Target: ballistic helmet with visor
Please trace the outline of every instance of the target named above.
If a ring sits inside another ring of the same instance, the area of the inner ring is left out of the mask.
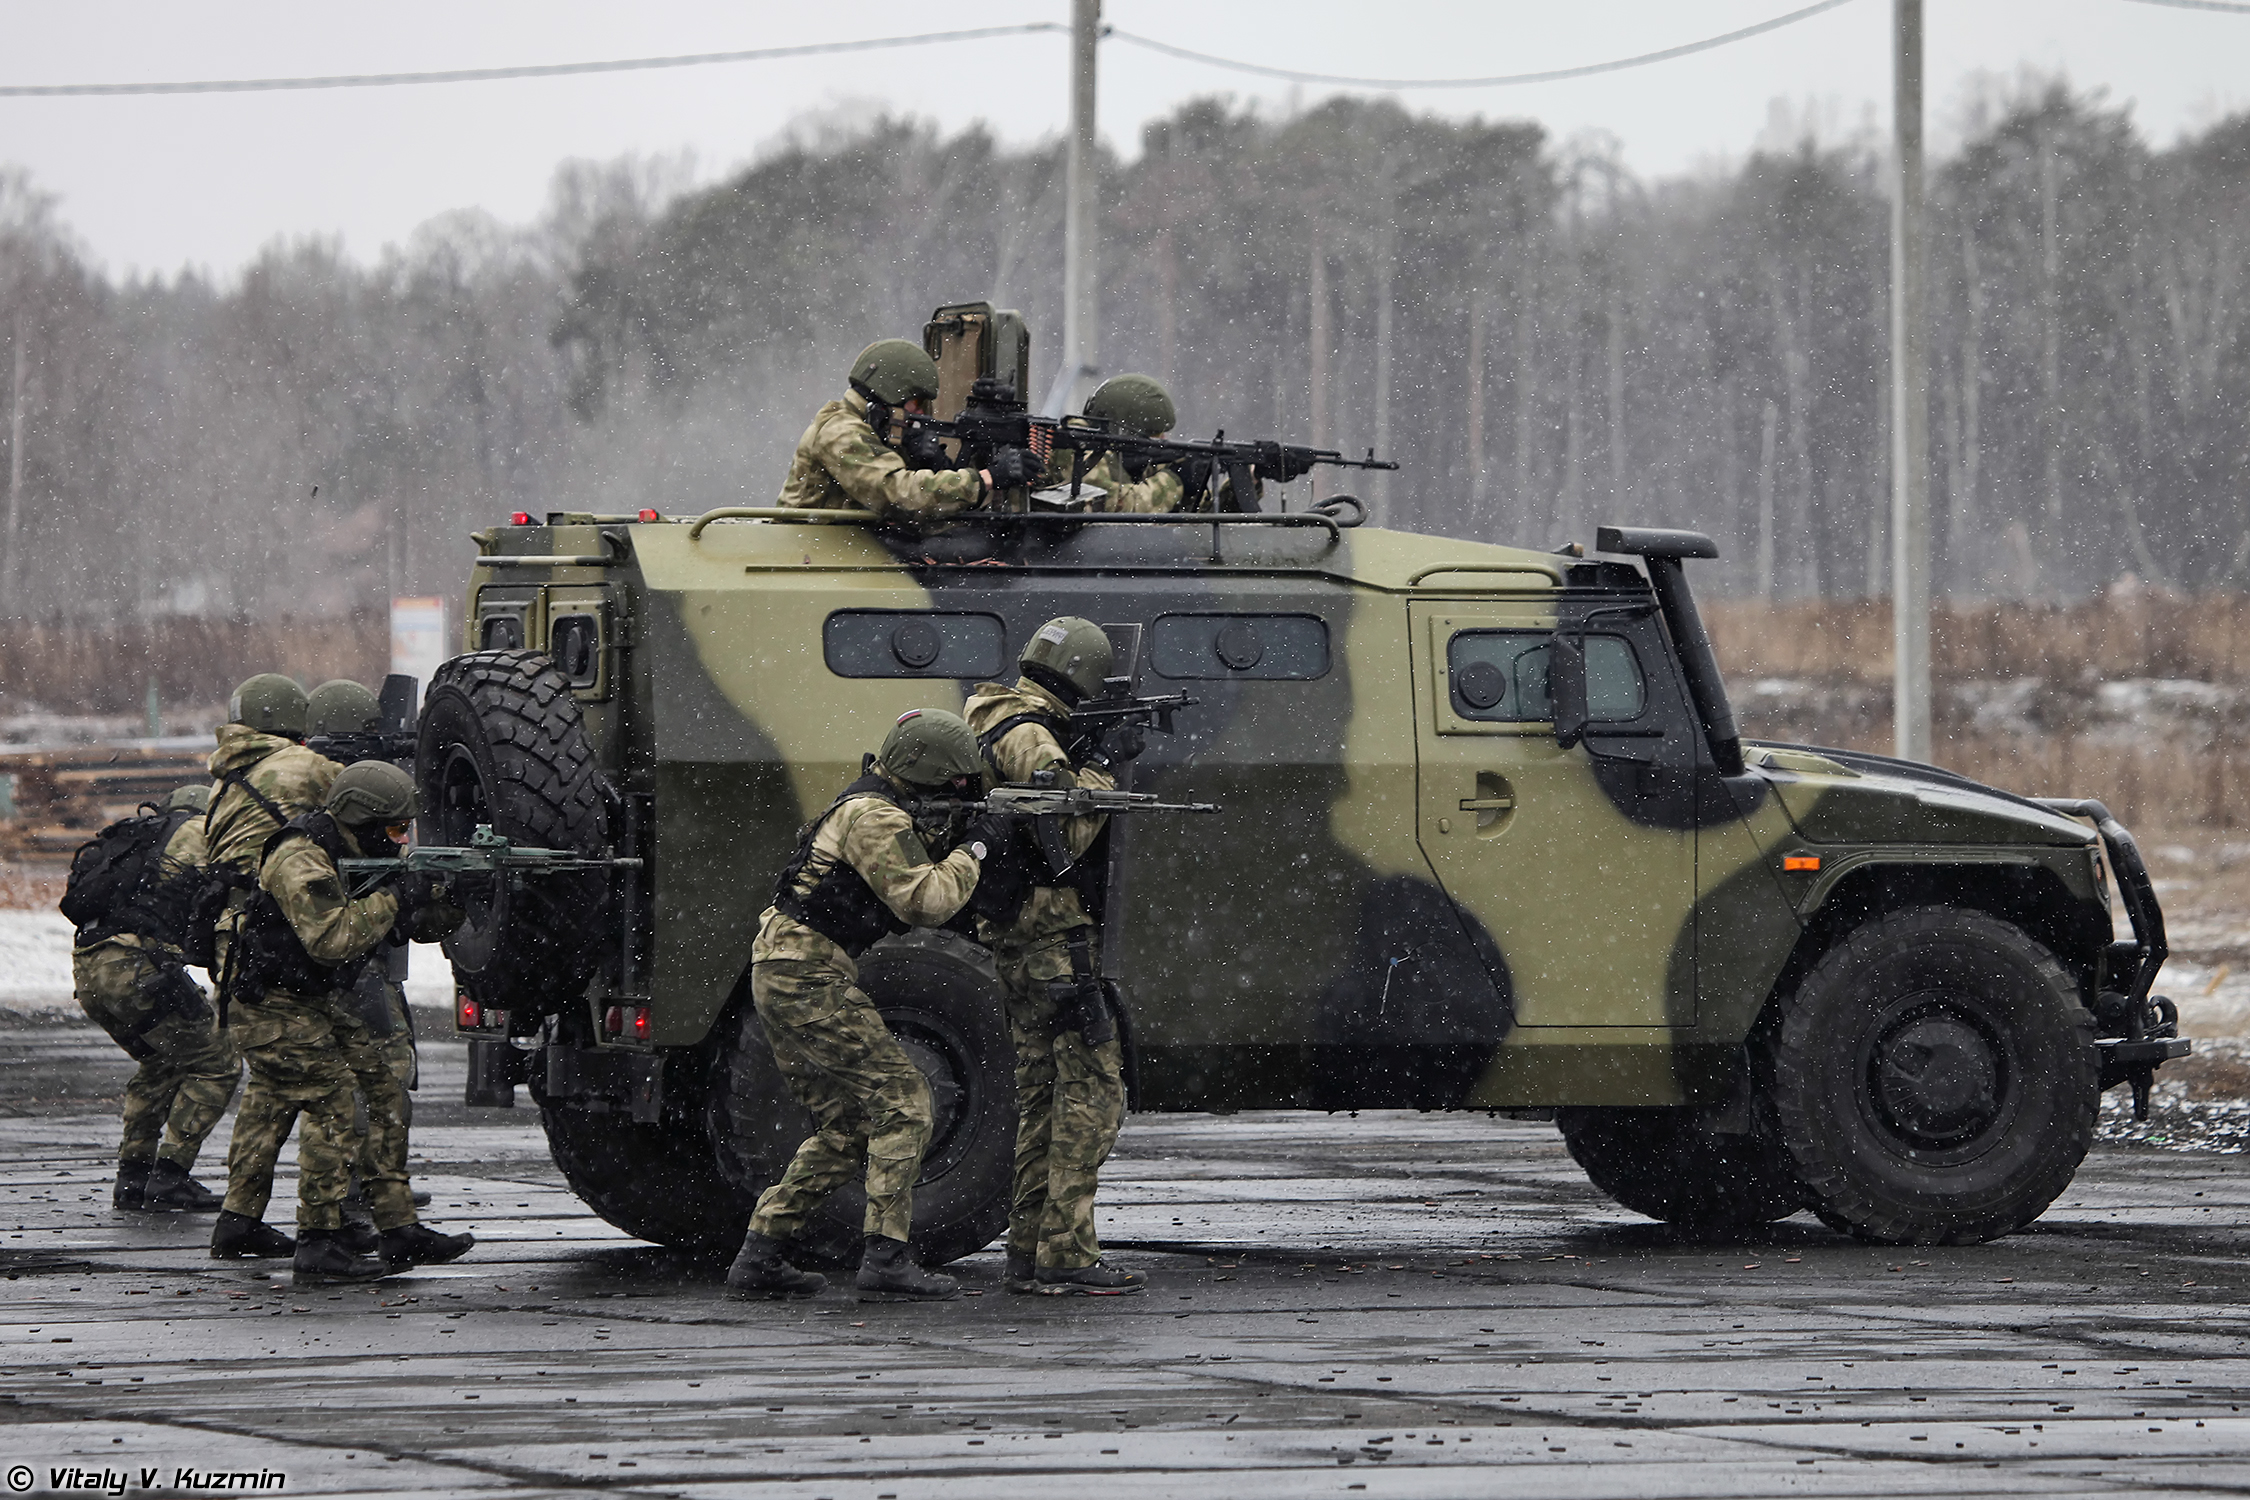
[[[906,340],[893,338],[873,342],[854,359],[849,380],[851,388],[872,400],[898,407],[917,397],[926,401],[935,400],[939,389],[939,372],[934,359],[921,347]]]
[[[895,779],[923,789],[936,789],[964,779],[981,777],[983,767],[975,735],[959,715],[943,710],[912,710],[900,717],[887,736],[877,758],[883,770]]]
[[[303,689],[292,679],[277,673],[262,673],[247,679],[234,690],[228,705],[228,722],[241,724],[262,733],[300,739],[306,734],[308,699]]]
[[[168,796],[165,803],[166,812],[180,811],[207,812],[212,796],[211,786],[206,783],[192,783],[174,789]]]
[[[1080,617],[1057,617],[1036,629],[1019,659],[1025,675],[1056,692],[1057,679],[1069,689],[1059,694],[1071,702],[1099,695],[1114,663],[1111,641],[1101,627]]]
[[[414,780],[400,767],[384,761],[363,761],[344,768],[333,781],[323,806],[339,823],[350,827],[373,826],[395,827],[410,822],[419,810]]]
[[[379,732],[384,726],[380,706],[376,695],[364,685],[348,679],[334,679],[316,686],[308,696],[307,731],[310,736],[355,734]]]
[[[1139,374],[1123,374],[1107,380],[1091,394],[1084,409],[1085,416],[1108,424],[1127,433],[1142,437],[1154,437],[1172,430],[1178,421],[1174,402],[1162,385],[1153,378]]]

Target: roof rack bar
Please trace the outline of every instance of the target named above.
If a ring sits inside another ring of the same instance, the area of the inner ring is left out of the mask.
[[[1261,513],[1114,513],[967,511],[947,520],[998,524],[1072,527],[1091,525],[1162,525],[1195,526],[1250,525],[1290,528],[1323,527],[1329,534],[1331,545],[1341,541],[1341,529],[1335,518],[1315,512]],[[822,524],[881,524],[883,519],[871,511],[802,509],[783,507],[729,507],[707,511],[689,525],[689,539],[696,540],[710,523],[721,520],[751,520]]]
[[[1425,567],[1410,576],[1406,583],[1409,588],[1421,586],[1425,579],[1445,573],[1486,574],[1513,574],[1543,578],[1559,586],[1565,583],[1564,571],[1560,566],[1541,563],[1526,562],[1503,564],[1463,563],[1446,563]]]
[[[866,525],[877,524],[881,518],[873,512],[860,510],[777,507],[725,507],[707,511],[690,524],[688,535],[690,541],[698,540],[704,529],[714,521],[739,519],[790,522],[802,524],[847,524]]]

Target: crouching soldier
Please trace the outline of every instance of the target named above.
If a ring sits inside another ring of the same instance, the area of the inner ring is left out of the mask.
[[[783,1259],[783,1246],[831,1192],[863,1176],[866,1195],[863,1255],[855,1284],[863,1297],[950,1298],[959,1294],[955,1278],[923,1270],[908,1251],[913,1195],[934,1120],[930,1086],[888,1029],[871,999],[857,987],[856,956],[885,935],[948,923],[971,900],[998,825],[973,821],[958,848],[933,860],[910,810],[917,798],[933,795],[974,796],[982,777],[974,738],[958,715],[918,710],[899,719],[866,773],[802,830],[753,947],[752,996],[761,1025],[792,1092],[814,1116],[818,1129],[799,1148],[780,1180],[761,1194],[726,1282],[739,1295],[812,1296],[826,1283]]]
[[[462,919],[438,885],[410,879],[353,898],[338,866],[344,858],[394,856],[416,811],[415,787],[404,771],[384,762],[363,762],[337,773],[320,811],[292,818],[266,841],[258,868],[259,891],[237,929],[229,992],[235,1006],[228,1026],[257,1086],[280,1105],[281,1130],[237,1130],[229,1162],[229,1190],[212,1253],[222,1255],[221,1234],[245,1221],[261,1229],[290,1109],[301,1115],[299,1230],[293,1258],[296,1281],[310,1283],[370,1279],[411,1265],[453,1260],[472,1247],[472,1236],[438,1234],[419,1224],[404,1180],[368,1184],[381,1258],[357,1256],[342,1240],[343,1208],[356,1146],[353,1118],[355,1079],[349,1060],[366,1027],[350,994],[357,970],[387,941],[438,941]]]
[[[241,1061],[217,1023],[205,992],[186,974],[182,932],[204,854],[203,821],[210,798],[208,785],[191,785],[174,790],[161,813],[126,820],[107,830],[75,859],[62,907],[77,925],[72,958],[75,995],[82,1009],[139,1064],[125,1091],[113,1206],[126,1210],[216,1212],[222,1200],[190,1175],[202,1145],[223,1115],[240,1079]]]

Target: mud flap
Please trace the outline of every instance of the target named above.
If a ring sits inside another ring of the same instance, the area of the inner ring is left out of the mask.
[[[623,1113],[639,1124],[656,1124],[661,1120],[663,1099],[663,1056],[609,1049],[549,1045],[545,1050],[545,1102],[590,1113]]]

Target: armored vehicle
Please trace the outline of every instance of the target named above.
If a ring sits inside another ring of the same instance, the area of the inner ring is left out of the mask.
[[[1590,549],[1556,554],[1381,530],[1343,500],[1312,511],[1222,515],[980,514],[910,535],[862,513],[726,509],[693,519],[556,513],[483,532],[466,611],[467,652],[438,671],[419,718],[424,843],[462,843],[480,823],[522,843],[639,860],[618,870],[487,885],[449,947],[472,1055],[471,1102],[506,1103],[526,1084],[568,1182],[602,1217],[636,1235],[676,1246],[725,1247],[805,1132],[749,1005],[751,939],[797,829],[850,781],[894,717],[1009,675],[1031,630],[1063,613],[1103,623],[1134,690],[1197,698],[1134,765],[1134,790],[1221,805],[1219,816],[1114,823],[1097,848],[1107,967],[1122,989],[1130,1103],[1137,1111],[1412,1108],[1549,1112],[1592,1181],[1632,1210],[1686,1226],[1744,1226],[1810,1208],[1833,1227],[1882,1243],[1972,1242],[2035,1219],[2070,1180],[2091,1140],[2100,1095],[2188,1049],[2151,985],[2165,956],[2162,916],[2134,840],[2097,802],[2028,799],[1898,759],[1740,740],[1686,572],[1715,548],[1697,534],[1603,526]],[[933,1263],[981,1248],[1004,1226],[1013,1134],[1011,1055],[993,975],[975,946],[920,933],[869,950],[861,979],[933,1085],[938,1121],[915,1205],[918,1248]],[[806,1238],[841,1258],[856,1248],[860,1204],[840,1193]]]

